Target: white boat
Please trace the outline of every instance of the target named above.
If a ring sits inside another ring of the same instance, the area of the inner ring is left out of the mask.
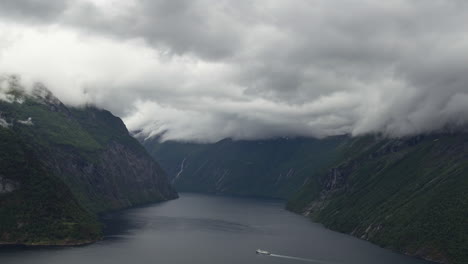
[[[271,253],[267,251],[259,249],[257,249],[256,252],[257,254],[266,255],[271,255]]]

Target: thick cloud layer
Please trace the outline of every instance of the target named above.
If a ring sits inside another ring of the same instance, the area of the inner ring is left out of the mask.
[[[214,141],[227,137],[247,139],[283,136],[324,136],[348,133],[354,134],[381,133],[391,136],[402,136],[468,125],[468,2],[461,0],[400,0],[390,1],[356,0],[330,1],[326,0],[258,1],[171,0],[95,1],[88,0],[48,1],[21,0],[1,2],[0,39],[0,71],[20,74],[26,78],[44,82],[68,104],[94,103],[122,116],[130,129],[141,130],[147,135],[163,135],[164,139]]]

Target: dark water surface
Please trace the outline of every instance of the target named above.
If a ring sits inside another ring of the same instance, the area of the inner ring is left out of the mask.
[[[84,247],[30,249],[18,248],[0,248],[0,264],[87,264],[91,263],[112,264],[207,264],[294,263],[378,264],[423,264],[427,262],[400,255],[352,237],[325,229],[321,225],[313,223],[306,218],[284,210],[284,205],[281,201],[223,197],[194,194],[182,194],[180,199],[140,208],[125,210],[105,217],[107,235],[103,241]],[[261,256],[254,253],[258,248],[270,251],[274,256]]]

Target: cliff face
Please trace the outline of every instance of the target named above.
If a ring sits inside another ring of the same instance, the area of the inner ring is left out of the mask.
[[[146,148],[170,173],[172,180],[181,190],[228,194],[276,197],[292,197],[287,205],[288,209],[308,216],[331,229],[350,234],[388,248],[407,254],[443,263],[468,263],[468,163],[468,133],[443,133],[395,139],[377,137],[337,138],[323,141],[310,139],[282,139],[258,141],[240,141],[224,140],[214,144],[202,144],[148,141],[144,142]]]
[[[49,169],[62,176],[64,180],[79,197],[83,205],[95,212],[99,212],[111,209],[118,209],[151,202],[176,198],[177,194],[167,178],[165,173],[138,142],[130,136],[122,121],[107,111],[89,107],[84,109],[71,109],[70,116],[78,121],[85,133],[92,135],[96,145],[92,151],[61,145],[54,146],[54,151],[43,151],[44,155],[43,162]],[[43,146],[37,146],[38,149],[48,148]]]
[[[89,107],[78,109],[67,107],[43,87],[38,85],[31,96],[17,88],[10,91],[8,102],[0,100],[0,118],[2,122],[0,138],[3,143],[1,151],[3,168],[0,172],[0,222],[0,243],[41,244],[78,244],[96,240],[99,236],[100,228],[95,218],[95,214],[103,211],[176,198],[177,194],[169,182],[164,172],[139,143],[128,132],[122,121],[107,111]],[[83,232],[82,225],[87,226],[90,232]],[[37,222],[49,233],[40,231]],[[53,230],[63,230],[56,235]],[[34,206],[39,212],[30,211]],[[43,179],[38,183],[39,175]],[[21,219],[26,216],[27,221]]]
[[[250,196],[257,196],[281,198],[288,197],[303,185],[310,181],[317,173],[334,159],[334,149],[344,140],[343,136],[321,140],[304,138],[287,139],[283,138],[267,140],[237,141],[227,139],[211,144],[205,144],[170,142],[161,143],[156,140],[148,140],[141,142],[168,173],[178,190],[185,191]]]
[[[371,137],[352,139],[340,148],[341,158],[313,185],[304,186],[288,204],[288,209],[308,215],[317,221],[323,223],[326,227],[356,236],[404,253],[444,263],[466,263],[468,259],[468,246],[468,134],[443,134],[402,139],[379,139]]]
[[[92,242],[100,237],[100,226],[93,215],[82,207],[67,186],[56,175],[44,169],[35,152],[23,142],[21,138],[15,135],[13,131],[0,127],[0,244],[54,245],[74,245]]]

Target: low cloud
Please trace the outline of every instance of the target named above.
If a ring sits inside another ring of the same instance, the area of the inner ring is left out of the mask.
[[[28,126],[32,126],[35,124],[32,122],[32,118],[30,116],[28,119],[24,120],[17,120],[17,123]]]
[[[215,141],[223,138],[250,139],[283,136],[309,136],[320,137],[342,134],[382,133],[391,136],[402,136],[433,131],[449,127],[467,126],[468,120],[468,37],[465,26],[468,22],[468,2],[458,0],[438,0],[430,1],[400,0],[387,2],[366,0],[318,1],[292,0],[227,1],[195,0],[189,1],[149,0],[117,2],[106,0],[93,1],[81,0],[37,2],[39,1],[10,1],[0,4],[5,15],[0,22],[0,69],[5,73],[16,73],[28,79],[45,83],[65,103],[73,105],[93,103],[123,117],[129,129],[142,131],[145,135],[163,135],[164,139],[199,141]]]
[[[0,117],[0,127],[7,128],[8,128],[12,125],[10,124],[4,119]]]
[[[52,22],[60,16],[67,8],[71,1],[65,0],[49,0],[45,1],[35,0],[2,0],[0,3],[0,13],[3,18],[14,22],[19,21],[23,22],[25,21],[33,23],[42,22]]]

